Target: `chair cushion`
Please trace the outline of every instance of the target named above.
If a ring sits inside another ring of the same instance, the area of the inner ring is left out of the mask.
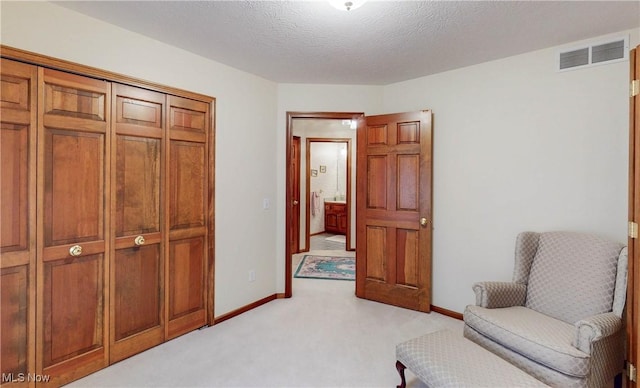
[[[464,315],[465,323],[481,334],[506,347],[534,361],[564,374],[577,377],[586,377],[589,372],[589,355],[572,346],[575,329],[573,325],[537,312],[522,306],[494,309],[488,309],[477,306],[467,306]]]
[[[544,314],[572,324],[587,317],[611,311],[612,309],[619,255],[623,244],[590,234],[567,232],[548,232],[540,234],[537,251],[529,274],[525,306]]]

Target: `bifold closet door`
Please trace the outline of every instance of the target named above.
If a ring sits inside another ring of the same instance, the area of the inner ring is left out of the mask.
[[[111,303],[110,362],[115,362],[163,342],[165,337],[164,318],[164,234],[162,206],[163,199],[161,172],[163,168],[164,107],[166,96],[160,93],[114,83],[112,92],[113,110],[112,122],[115,130],[112,139],[111,169],[113,182],[113,221],[115,225],[115,244],[111,264]]]
[[[169,131],[168,174],[168,220],[169,236],[168,259],[168,317],[167,340],[207,324],[207,279],[208,265],[207,254],[209,199],[207,138],[209,129],[209,104],[169,95],[168,127]]]
[[[20,381],[20,377],[35,371],[35,309],[35,233],[36,135],[37,67],[5,59],[1,59],[0,66],[1,91],[0,96],[0,151],[1,155],[0,170],[0,209],[1,215],[0,238],[0,358],[2,378],[0,384],[8,383],[13,387],[26,386],[28,382],[11,383],[12,380]]]
[[[47,69],[39,68],[38,133],[38,222],[37,289],[36,368],[38,373],[51,376],[52,385],[60,385],[105,367],[108,363],[108,284],[107,280],[109,249],[109,167],[108,158],[110,151],[110,83],[103,81]]]

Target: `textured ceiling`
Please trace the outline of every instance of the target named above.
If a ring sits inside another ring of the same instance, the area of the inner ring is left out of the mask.
[[[291,83],[352,84],[383,85],[506,57],[538,49],[559,45],[640,26],[640,1],[630,1],[369,1],[360,8],[348,12],[336,10],[325,1],[65,1],[56,3],[65,7],[276,82]]]

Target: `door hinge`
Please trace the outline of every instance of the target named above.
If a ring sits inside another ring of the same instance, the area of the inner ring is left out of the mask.
[[[636,367],[632,364],[628,362],[627,361],[626,368],[626,373],[629,378],[632,382],[636,382],[637,380],[637,371]]]
[[[630,221],[628,224],[628,237],[635,239],[638,238],[638,224],[634,222]]]
[[[640,94],[640,80],[632,80],[630,86],[630,97],[634,97]]]

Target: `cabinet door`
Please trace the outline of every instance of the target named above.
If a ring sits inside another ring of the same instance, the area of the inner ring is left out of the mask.
[[[59,385],[83,376],[106,366],[108,362],[108,314],[108,285],[106,276],[108,272],[109,213],[104,210],[109,208],[108,165],[106,161],[109,154],[110,86],[107,82],[41,68],[39,72],[38,175],[38,254],[37,368],[38,373],[50,375],[52,384]]]
[[[24,375],[35,372],[35,309],[35,213],[36,119],[37,67],[3,59],[1,59],[0,66],[1,91],[0,96],[0,212],[1,216],[0,237],[0,362],[2,377],[0,384],[19,379],[20,374]],[[13,386],[27,386],[26,381],[18,384],[7,384]]]
[[[169,105],[168,120],[169,125],[168,198],[169,217],[167,221],[169,230],[167,295],[168,299],[168,317],[167,340],[207,324],[207,286],[209,273],[208,254],[209,192],[207,139],[209,128],[209,105],[204,103],[173,96],[169,96]]]
[[[161,175],[163,161],[162,157],[164,109],[165,95],[125,85],[113,84],[112,97],[112,122],[115,128],[112,140],[111,166],[113,181],[112,193],[115,230],[115,244],[110,265],[111,314],[110,349],[110,362],[115,362],[156,345],[164,341],[164,278],[162,210]]]
[[[0,384],[8,383],[12,380],[19,380],[20,374],[24,375],[35,372],[35,251],[35,211],[36,119],[37,67],[3,59],[0,63],[0,81],[2,88],[0,95],[0,154],[2,158],[0,165],[0,212],[2,219],[0,231],[0,362],[2,377]],[[28,382],[22,382],[11,386],[26,386]]]

